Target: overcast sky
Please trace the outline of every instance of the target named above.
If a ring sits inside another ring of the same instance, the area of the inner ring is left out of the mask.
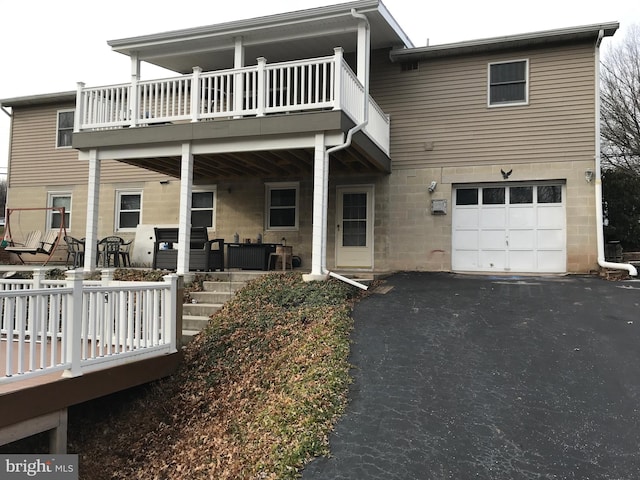
[[[339,3],[325,0],[239,0],[228,2],[217,0],[45,0],[3,0],[0,6],[0,99],[31,95],[75,90],[77,81],[96,86],[129,81],[130,65],[128,57],[111,51],[106,42],[115,39],[243,19]],[[640,0],[541,0],[517,3],[505,0],[452,0],[439,2],[423,0],[382,0],[386,7],[416,46],[431,45],[619,20],[621,27],[615,37],[606,41],[610,45],[622,40],[629,25],[640,24]],[[6,172],[10,118],[0,111],[0,173]],[[160,72],[143,63],[142,78],[158,76]]]

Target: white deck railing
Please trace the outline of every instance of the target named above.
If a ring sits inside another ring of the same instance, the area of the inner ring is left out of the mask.
[[[106,275],[101,282],[84,282],[82,271],[71,271],[65,281],[44,281],[40,275],[33,280],[12,281],[2,279],[0,293],[0,345],[3,357],[0,362],[4,370],[0,384],[57,371],[65,371],[65,376],[76,376],[90,371],[145,358],[176,352],[177,275],[164,276],[164,282],[113,282]]]
[[[337,49],[334,56],[271,64],[261,57],[255,66],[203,73],[197,66],[191,75],[119,85],[88,88],[79,83],[76,103],[75,132],[186,121],[194,122],[218,118],[235,118],[282,113],[329,109],[342,110],[358,124],[363,120],[365,89],[343,58],[341,49]],[[369,122],[364,132],[388,154],[389,148],[389,117],[369,98]]]

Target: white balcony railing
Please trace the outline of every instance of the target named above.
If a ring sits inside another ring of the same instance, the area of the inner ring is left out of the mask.
[[[124,127],[131,127],[185,121],[195,122],[219,118],[234,118],[282,113],[329,109],[342,110],[358,124],[364,119],[364,88],[343,58],[341,49],[336,49],[335,56],[272,64],[267,64],[265,59],[260,58],[255,66],[212,72],[203,72],[196,66],[192,75],[119,85],[89,88],[78,84],[75,132]],[[388,154],[389,148],[389,117],[369,98],[369,121],[365,131],[374,142]]]
[[[66,371],[69,376],[77,376],[85,372],[131,361],[176,352],[176,323],[177,275],[168,275],[163,282],[113,282],[106,276],[102,282],[83,282],[81,272],[69,272],[68,279],[63,281],[45,281],[40,278],[18,281],[2,280],[0,294],[0,348],[3,357],[0,361],[4,371],[0,371],[0,384],[58,371]]]

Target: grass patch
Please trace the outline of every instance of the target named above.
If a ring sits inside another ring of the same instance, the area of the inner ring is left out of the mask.
[[[71,412],[70,451],[80,454],[80,477],[95,479],[120,478],[143,479],[298,479],[300,470],[312,457],[328,453],[327,436],[344,407],[350,378],[348,360],[351,305],[360,291],[339,281],[303,283],[299,274],[267,275],[252,282],[211,319],[210,324],[186,349],[184,367],[173,377],[141,389],[108,407],[78,409]],[[74,412],[79,424],[74,427]]]

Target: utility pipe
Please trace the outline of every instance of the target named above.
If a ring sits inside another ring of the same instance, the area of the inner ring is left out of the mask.
[[[364,92],[363,121],[351,128],[348,132],[344,143],[330,148],[326,150],[324,161],[328,164],[330,155],[335,152],[349,147],[352,141],[353,135],[364,128],[368,124],[369,112],[369,71],[370,67],[369,63],[370,55],[370,23],[365,15],[357,12],[352,7],[351,12],[352,16],[363,21],[365,25],[365,44],[364,53],[365,57],[364,80]],[[325,238],[323,242],[321,268],[324,274],[328,274],[333,277],[367,291],[368,286],[343,276],[327,270],[326,265],[326,247],[327,243],[326,236],[326,227],[325,230]],[[323,185],[325,211],[323,220],[325,225],[327,224],[326,207],[328,204],[328,176],[329,168],[326,168]]]
[[[595,115],[596,113],[595,138],[596,147],[595,154],[595,192],[596,212],[598,265],[603,268],[608,268],[628,271],[630,276],[637,276],[637,270],[633,264],[609,262],[605,260],[604,245],[602,196],[601,166],[600,147],[601,149],[600,128],[600,123],[601,119],[600,108],[600,45],[604,35],[604,31],[600,29],[595,46]]]

